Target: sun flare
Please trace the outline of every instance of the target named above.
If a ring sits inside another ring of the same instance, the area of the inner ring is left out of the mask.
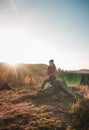
[[[20,63],[17,61],[12,60],[8,60],[7,62],[9,65],[14,67],[18,64]]]
[[[1,45],[0,52],[1,53],[0,56],[2,57],[0,57],[2,61],[9,63],[13,65],[17,65],[16,64],[24,61],[28,53],[28,48],[29,38],[28,34],[24,28],[18,28],[12,27],[14,28],[4,28],[1,30],[0,31],[0,37],[1,35],[0,40]]]

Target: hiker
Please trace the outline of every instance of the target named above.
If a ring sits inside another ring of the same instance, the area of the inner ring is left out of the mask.
[[[43,80],[42,86],[41,86],[39,91],[41,91],[45,88],[43,87],[47,84],[45,83],[48,83],[49,81],[50,85],[51,88],[54,81],[55,79],[56,81],[56,76],[57,72],[56,65],[55,67],[54,60],[52,58],[49,62],[49,65],[47,69],[47,75],[46,73],[47,77],[44,81]]]

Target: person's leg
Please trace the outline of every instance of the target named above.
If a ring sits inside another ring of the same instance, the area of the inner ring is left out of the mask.
[[[48,81],[49,83],[49,80],[47,79],[45,79],[42,84],[41,88],[44,89],[44,85],[45,86]]]
[[[49,80],[50,84],[52,85],[55,80],[56,80],[56,76],[51,76]]]

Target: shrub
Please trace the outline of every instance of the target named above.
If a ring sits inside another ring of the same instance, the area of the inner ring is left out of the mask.
[[[87,99],[83,101],[79,101],[75,104],[73,104],[72,109],[70,111],[71,122],[70,123],[73,129],[74,130],[89,130],[89,99]]]

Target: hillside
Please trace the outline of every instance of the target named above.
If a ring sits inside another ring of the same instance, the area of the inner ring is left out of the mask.
[[[72,90],[72,92],[77,94],[77,99],[72,95],[69,93],[62,90],[62,86],[58,85],[54,88],[47,88],[42,92],[37,92],[37,90],[33,90],[29,87],[31,86],[19,88],[15,89],[0,91],[0,130],[41,130],[66,130],[67,126],[68,128],[68,123],[70,119],[69,113],[69,109],[70,109],[72,104],[74,103],[79,99],[83,98],[83,96],[79,88],[77,88],[74,90]]]
[[[42,92],[38,92],[38,90],[45,76],[45,72],[47,68],[47,65],[41,64],[20,64],[14,67],[10,66],[7,65],[9,64],[0,64],[0,78],[1,82],[0,91],[0,130],[68,130],[72,130],[68,128],[71,119],[69,111],[74,103],[75,103],[79,100],[81,100],[85,99],[84,92],[80,85],[74,86],[66,86],[65,82],[57,80],[51,88],[47,86],[46,87]],[[9,81],[11,85],[8,90],[6,86],[2,84],[6,82],[6,81],[8,82]]]
[[[81,69],[77,72],[80,73],[89,74],[89,69]]]
[[[89,74],[89,69],[81,69],[79,70],[69,70],[68,72],[78,73],[83,74]]]
[[[15,87],[19,86],[20,87],[25,85],[40,84],[40,83],[43,79],[45,77],[45,73],[47,68],[47,65],[43,64],[18,64],[14,66],[10,65],[6,63],[0,63],[0,86],[4,85],[2,84],[6,82],[7,82],[11,84],[11,86]]]

